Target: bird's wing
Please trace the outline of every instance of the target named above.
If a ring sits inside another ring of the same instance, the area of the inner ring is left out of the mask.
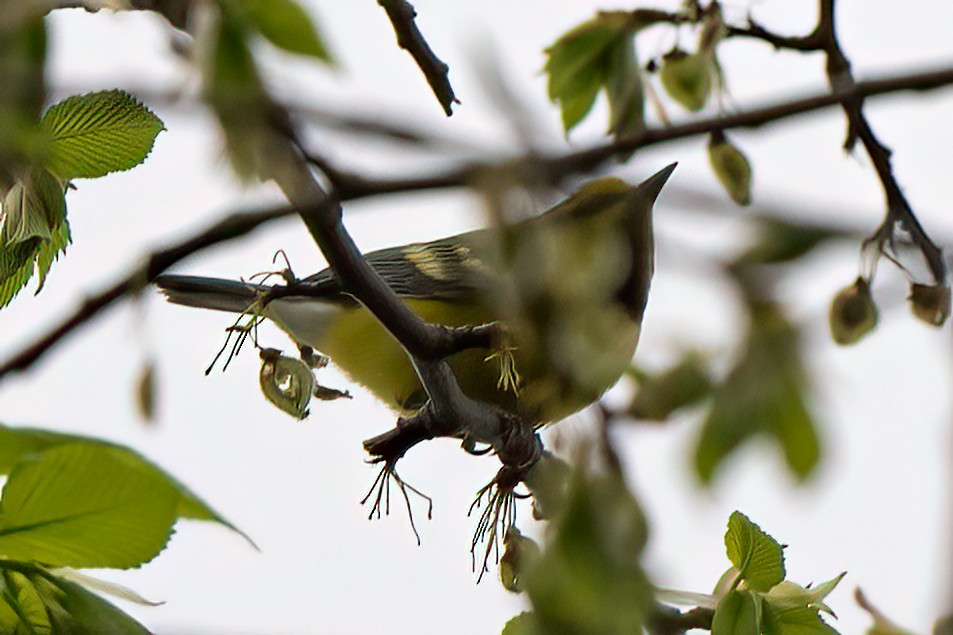
[[[400,297],[452,301],[472,301],[498,282],[499,273],[492,264],[493,238],[489,230],[480,230],[427,243],[417,243],[370,252],[364,255],[367,262]],[[341,288],[331,269],[325,269],[300,281],[309,287],[309,295],[317,294],[331,298],[341,294]]]

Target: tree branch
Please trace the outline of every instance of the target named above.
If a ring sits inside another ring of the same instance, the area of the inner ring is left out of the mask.
[[[452,105],[459,102],[455,95],[449,80],[449,66],[437,57],[416,25],[415,19],[417,15],[413,6],[405,0],[378,0],[378,4],[383,7],[391,22],[397,37],[398,45],[409,52],[421,70],[447,116],[452,116]]]
[[[595,145],[576,152],[533,159],[540,162],[542,172],[557,180],[572,174],[592,171],[615,156],[643,148],[721,130],[756,127],[841,104],[850,100],[911,90],[930,90],[953,84],[953,68],[943,68],[854,83],[832,92],[766,106],[732,115],[698,120],[665,128],[650,129],[640,136],[609,143]],[[143,284],[182,259],[205,248],[246,234],[262,223],[294,214],[296,210],[288,205],[250,213],[235,214],[178,244],[150,255],[146,263],[133,269],[107,290],[92,297],[48,333],[1,364],[0,380],[12,372],[26,370],[60,341],[126,294],[141,288]],[[378,195],[467,186],[482,172],[493,167],[494,163],[473,161],[443,173],[403,178],[374,178],[338,171],[335,180],[335,195],[342,201],[355,200]],[[445,335],[436,335],[431,341],[447,341]],[[443,345],[435,344],[435,351]]]

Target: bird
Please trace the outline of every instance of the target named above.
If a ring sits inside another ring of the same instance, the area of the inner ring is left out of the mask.
[[[581,186],[567,198],[542,214],[508,225],[481,229],[428,242],[415,243],[364,253],[365,260],[412,310],[426,321],[454,326],[500,323],[504,335],[498,351],[468,349],[447,358],[461,388],[470,398],[489,402],[538,426],[559,421],[595,402],[618,381],[631,362],[638,343],[654,268],[653,205],[675,168],[673,163],[635,186],[615,177],[598,178]],[[164,273],[153,281],[172,304],[237,313],[252,312],[274,321],[298,346],[309,347],[327,356],[343,373],[400,414],[412,412],[426,404],[426,394],[405,351],[368,310],[343,291],[333,271],[329,268],[295,282],[297,288],[307,287],[307,295],[276,294],[276,300],[261,302],[273,286],[243,281]]]

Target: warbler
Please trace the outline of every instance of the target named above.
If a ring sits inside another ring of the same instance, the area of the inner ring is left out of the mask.
[[[447,358],[463,391],[472,398],[491,402],[538,425],[558,421],[594,402],[621,377],[636,350],[654,266],[652,207],[675,167],[673,163],[635,187],[615,178],[601,178],[588,183],[543,214],[511,225],[473,231],[425,243],[417,243],[365,253],[364,258],[410,308],[425,321],[455,326],[500,322],[504,335],[499,351],[466,350]],[[295,283],[308,286],[308,296],[284,296],[266,303],[262,301],[271,287],[240,281],[178,275],[160,275],[155,282],[172,303],[238,313],[252,312],[271,319],[299,345],[306,345],[328,356],[347,376],[397,411],[409,412],[425,404],[426,396],[404,350],[367,309],[343,292],[332,270],[326,269]]]

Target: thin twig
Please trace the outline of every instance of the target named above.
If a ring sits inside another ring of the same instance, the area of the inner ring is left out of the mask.
[[[393,26],[399,46],[409,52],[421,70],[432,90],[443,108],[446,115],[451,117],[453,104],[459,103],[449,80],[449,66],[438,58],[424,38],[415,21],[417,15],[413,6],[405,0],[378,0],[378,4],[383,7]]]

